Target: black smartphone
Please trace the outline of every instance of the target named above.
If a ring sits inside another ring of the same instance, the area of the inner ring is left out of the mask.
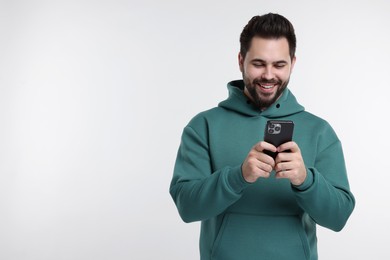
[[[294,122],[289,120],[268,120],[265,128],[264,141],[265,141],[272,144],[276,147],[277,147],[284,143],[288,142],[292,140],[294,127]],[[275,159],[277,155],[277,152],[273,152],[266,150],[263,152],[269,155]]]

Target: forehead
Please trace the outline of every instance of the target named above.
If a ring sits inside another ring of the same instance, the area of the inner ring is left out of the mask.
[[[258,37],[253,37],[251,41],[250,49],[248,51],[245,57],[250,59],[248,60],[256,59],[260,59],[265,60],[271,62],[282,60],[290,61],[289,46],[287,39],[283,37],[276,39],[275,38],[269,39]]]

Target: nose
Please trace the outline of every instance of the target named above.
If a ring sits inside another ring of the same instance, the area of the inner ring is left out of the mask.
[[[271,66],[266,66],[263,74],[263,78],[269,80],[273,79],[274,78],[274,74]]]

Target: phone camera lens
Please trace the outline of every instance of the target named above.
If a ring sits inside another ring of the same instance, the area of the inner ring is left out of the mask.
[[[275,131],[280,131],[281,129],[278,125],[276,128],[275,126]]]
[[[269,127],[270,128],[274,128],[276,126],[274,124],[270,124]]]
[[[268,131],[271,135],[272,134],[274,133],[274,129],[270,129],[272,128],[268,129]]]

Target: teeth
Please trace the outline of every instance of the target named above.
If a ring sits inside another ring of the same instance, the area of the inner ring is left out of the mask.
[[[272,88],[274,85],[261,85],[263,88],[268,89]]]

